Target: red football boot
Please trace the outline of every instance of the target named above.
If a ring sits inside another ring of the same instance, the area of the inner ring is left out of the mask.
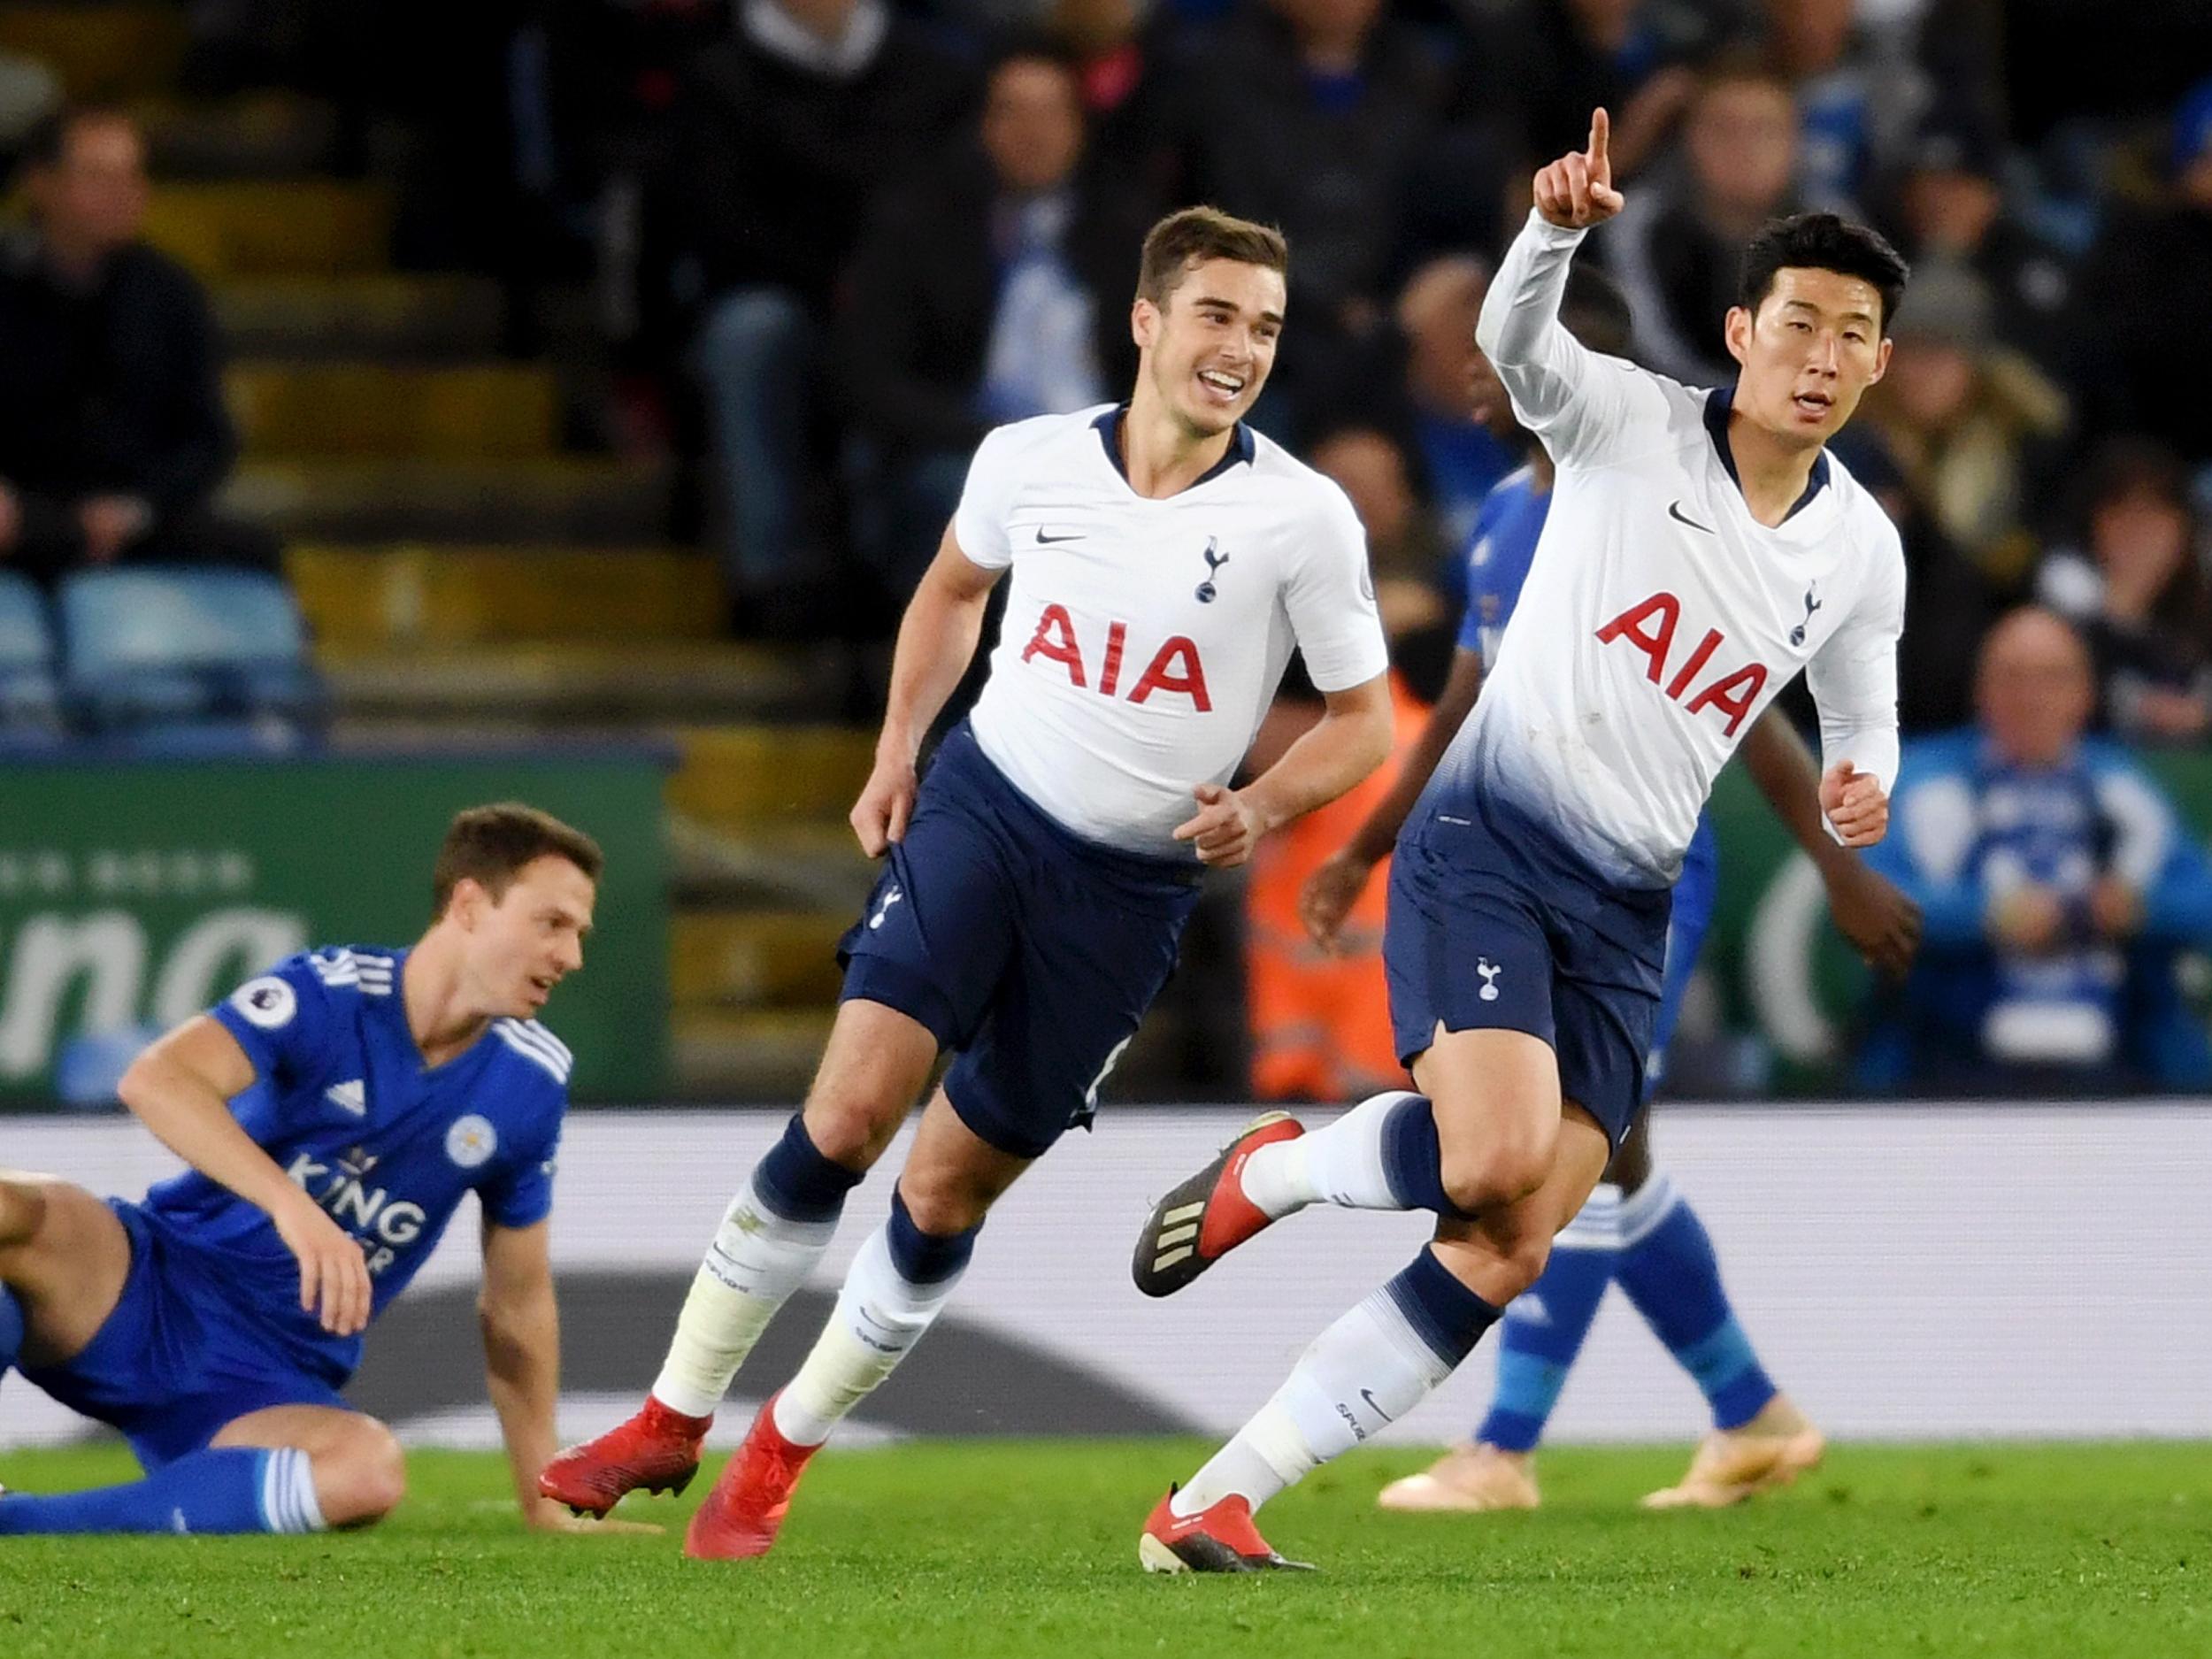
[[[774,1426],[774,1396],[764,1405],[741,1446],[732,1457],[705,1502],[694,1515],[686,1533],[685,1555],[692,1559],[712,1560],[747,1559],[764,1555],[773,1545],[804,1467],[819,1447],[793,1444]]]
[[[1177,1489],[1171,1486],[1148,1518],[1141,1535],[1139,1555],[1147,1572],[1247,1572],[1273,1570],[1313,1571],[1311,1564],[1287,1560],[1273,1549],[1256,1530],[1248,1501],[1240,1495],[1232,1495],[1192,1516],[1177,1517],[1171,1507]]]
[[[1133,1277],[1139,1290],[1160,1298],[1182,1289],[1221,1257],[1271,1225],[1271,1219],[1244,1196],[1239,1179],[1253,1151],[1303,1135],[1303,1126],[1286,1113],[1272,1110],[1254,1119],[1209,1165],[1172,1189],[1153,1210],[1140,1235],[1133,1263]]]
[[[650,1493],[682,1493],[698,1471],[704,1437],[714,1419],[680,1415],[650,1396],[638,1413],[599,1438],[561,1452],[542,1470],[538,1483],[541,1495],[567,1506],[573,1513],[603,1517],[628,1493],[641,1488]]]

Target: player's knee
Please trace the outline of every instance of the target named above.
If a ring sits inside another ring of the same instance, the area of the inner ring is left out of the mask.
[[[1463,1213],[1480,1216],[1516,1203],[1540,1187],[1549,1171],[1551,1148],[1534,1141],[1500,1140],[1490,1143],[1455,1148],[1448,1145],[1440,1149],[1440,1177],[1446,1195]]]
[[[314,1466],[317,1494],[326,1523],[332,1527],[357,1527],[378,1522],[397,1507],[405,1495],[404,1456],[394,1434],[381,1424],[367,1423],[349,1433],[342,1444],[316,1457]]]
[[[955,1171],[909,1169],[899,1179],[899,1193],[916,1227],[926,1234],[946,1238],[981,1225],[996,1194],[984,1185]]]
[[[891,1105],[864,1091],[839,1089],[818,1094],[804,1108],[803,1121],[808,1137],[825,1157],[850,1170],[872,1168],[895,1137],[906,1112],[908,1102]]]

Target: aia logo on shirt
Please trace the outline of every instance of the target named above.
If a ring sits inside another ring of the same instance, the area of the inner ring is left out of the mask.
[[[1647,678],[1673,701],[1685,703],[1686,711],[1693,717],[1711,707],[1727,716],[1726,735],[1734,737],[1769,679],[1769,669],[1756,662],[1725,672],[1713,670],[1713,658],[1727,642],[1723,632],[1710,628],[1677,667],[1672,662],[1681,604],[1674,595],[1661,591],[1629,609],[1597,629],[1597,638],[1609,645],[1620,642],[1645,655]]]
[[[1156,693],[1188,696],[1194,712],[1210,712],[1212,707],[1198,647],[1188,637],[1174,634],[1160,644],[1145,668],[1124,693],[1122,688],[1129,624],[1116,619],[1110,624],[1096,664],[1094,689],[1106,697],[1124,696],[1133,705],[1145,704]],[[1019,658],[1025,664],[1039,657],[1059,665],[1076,689],[1092,689],[1094,681],[1070,613],[1062,604],[1046,604]]]

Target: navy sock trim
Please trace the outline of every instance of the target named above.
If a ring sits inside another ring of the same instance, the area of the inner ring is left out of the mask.
[[[1473,1348],[1484,1333],[1501,1317],[1501,1311],[1460,1282],[1426,1247],[1385,1286],[1386,1292],[1410,1326],[1446,1364],[1455,1368]]]
[[[914,1221],[901,1193],[895,1187],[887,1232],[888,1249],[895,1267],[903,1279],[917,1286],[938,1285],[956,1276],[969,1263],[981,1224],[953,1235],[934,1235],[923,1232]]]
[[[1388,1111],[1381,1127],[1380,1141],[1386,1179],[1395,1199],[1409,1208],[1428,1210],[1450,1218],[1465,1220],[1474,1218],[1453,1204],[1441,1186],[1440,1140],[1430,1101],[1414,1094]]]
[[[779,1142],[764,1156],[753,1171],[752,1181],[757,1195],[766,1207],[790,1222],[812,1223],[833,1220],[840,1215],[846,1194],[864,1178],[864,1171],[853,1171],[826,1157],[812,1144],[799,1114],[794,1114]]]

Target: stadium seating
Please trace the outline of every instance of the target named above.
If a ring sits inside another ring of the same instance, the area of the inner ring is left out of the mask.
[[[12,748],[52,741],[58,733],[60,704],[55,672],[57,651],[50,614],[39,588],[20,575],[0,571],[0,742]]]
[[[65,702],[75,723],[92,734],[127,733],[136,746],[187,749],[290,747],[320,729],[326,703],[321,681],[309,661],[305,626],[290,590],[276,578],[242,571],[148,568],[81,572],[64,580],[58,601],[63,641]]]

